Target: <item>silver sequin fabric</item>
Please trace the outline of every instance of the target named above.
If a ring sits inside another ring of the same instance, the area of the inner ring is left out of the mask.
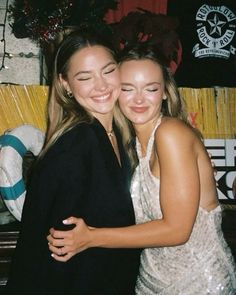
[[[236,266],[231,252],[224,238],[221,227],[222,217],[222,208],[219,206],[209,212],[200,207],[197,216],[190,238],[185,244],[179,246],[167,247],[147,248],[142,251],[141,257],[140,272],[137,280],[136,291],[137,295],[199,295],[215,294],[222,295],[236,295]],[[160,181],[151,174],[149,162],[154,140],[154,135],[156,128],[161,124],[159,120],[150,137],[145,158],[141,156],[141,147],[138,139],[136,139],[139,164],[134,174],[131,186],[131,191],[136,217],[136,223],[141,223],[156,219],[162,218],[159,199],[159,191]]]

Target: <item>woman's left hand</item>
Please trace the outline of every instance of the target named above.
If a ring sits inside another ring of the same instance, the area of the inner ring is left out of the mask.
[[[47,237],[49,249],[52,253],[53,258],[58,261],[65,262],[67,261],[76,254],[83,251],[87,249],[90,239],[90,232],[93,228],[87,226],[83,219],[79,218],[71,217],[62,222],[66,225],[75,225],[74,229],[67,231],[60,231],[53,228],[50,229],[50,233]]]

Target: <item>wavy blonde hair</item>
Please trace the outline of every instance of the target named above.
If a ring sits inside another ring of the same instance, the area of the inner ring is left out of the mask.
[[[84,122],[89,124],[93,122],[94,117],[77,102],[73,96],[68,95],[66,90],[61,81],[60,76],[66,81],[69,68],[69,63],[72,56],[80,50],[89,46],[102,46],[111,54],[115,61],[117,61],[117,56],[110,43],[93,30],[83,28],[83,30],[76,30],[70,33],[61,43],[56,53],[54,61],[53,78],[49,94],[49,98],[47,108],[47,127],[45,144],[40,155],[41,158],[45,153],[57,140],[60,136],[72,128],[76,125]],[[118,111],[116,105],[114,112],[114,120],[121,133],[127,133],[128,124],[122,124],[122,114]]]
[[[150,60],[157,64],[161,69],[164,81],[165,86],[164,91],[166,98],[162,103],[161,111],[164,116],[172,117],[177,118],[181,120],[192,129],[195,131],[198,136],[202,137],[200,133],[197,129],[193,128],[189,122],[188,115],[185,102],[183,98],[180,94],[177,86],[173,76],[169,68],[168,60],[166,58],[158,48],[151,44],[145,43],[141,43],[124,49],[120,54],[119,61],[120,65],[128,61],[137,60]],[[134,147],[134,131],[129,131],[126,136],[124,145],[126,146],[131,162],[133,169],[137,164],[137,157],[133,147]]]

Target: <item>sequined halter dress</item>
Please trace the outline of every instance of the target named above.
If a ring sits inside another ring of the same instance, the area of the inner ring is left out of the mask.
[[[142,251],[141,258],[140,272],[136,286],[136,294],[141,295],[154,295],[158,294],[167,295],[204,295],[208,294],[231,295],[236,295],[236,272],[234,260],[230,250],[223,236],[221,227],[222,215],[222,211],[220,205],[209,212],[200,207],[199,208],[194,227],[189,240],[183,245],[170,247],[148,248]],[[161,122],[161,118],[157,123],[149,139],[146,156],[142,157],[141,152],[141,146],[137,138],[136,140],[139,163],[132,180],[131,191],[136,217],[136,223],[141,223],[156,219],[162,218],[159,199],[159,189],[160,183],[159,179],[153,176],[150,169],[149,162],[153,146],[155,132]]]

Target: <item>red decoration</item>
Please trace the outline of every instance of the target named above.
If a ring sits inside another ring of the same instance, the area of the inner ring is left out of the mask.
[[[172,71],[175,72],[181,60],[181,55],[182,51],[181,46],[178,35],[176,31],[179,24],[177,19],[166,15],[153,13],[149,11],[143,9],[139,9],[139,11],[130,12],[125,16],[117,23],[111,24],[114,33],[113,40],[116,47],[121,49],[125,46],[134,44],[138,42],[149,42],[156,45],[163,53],[169,61],[169,65]]]

